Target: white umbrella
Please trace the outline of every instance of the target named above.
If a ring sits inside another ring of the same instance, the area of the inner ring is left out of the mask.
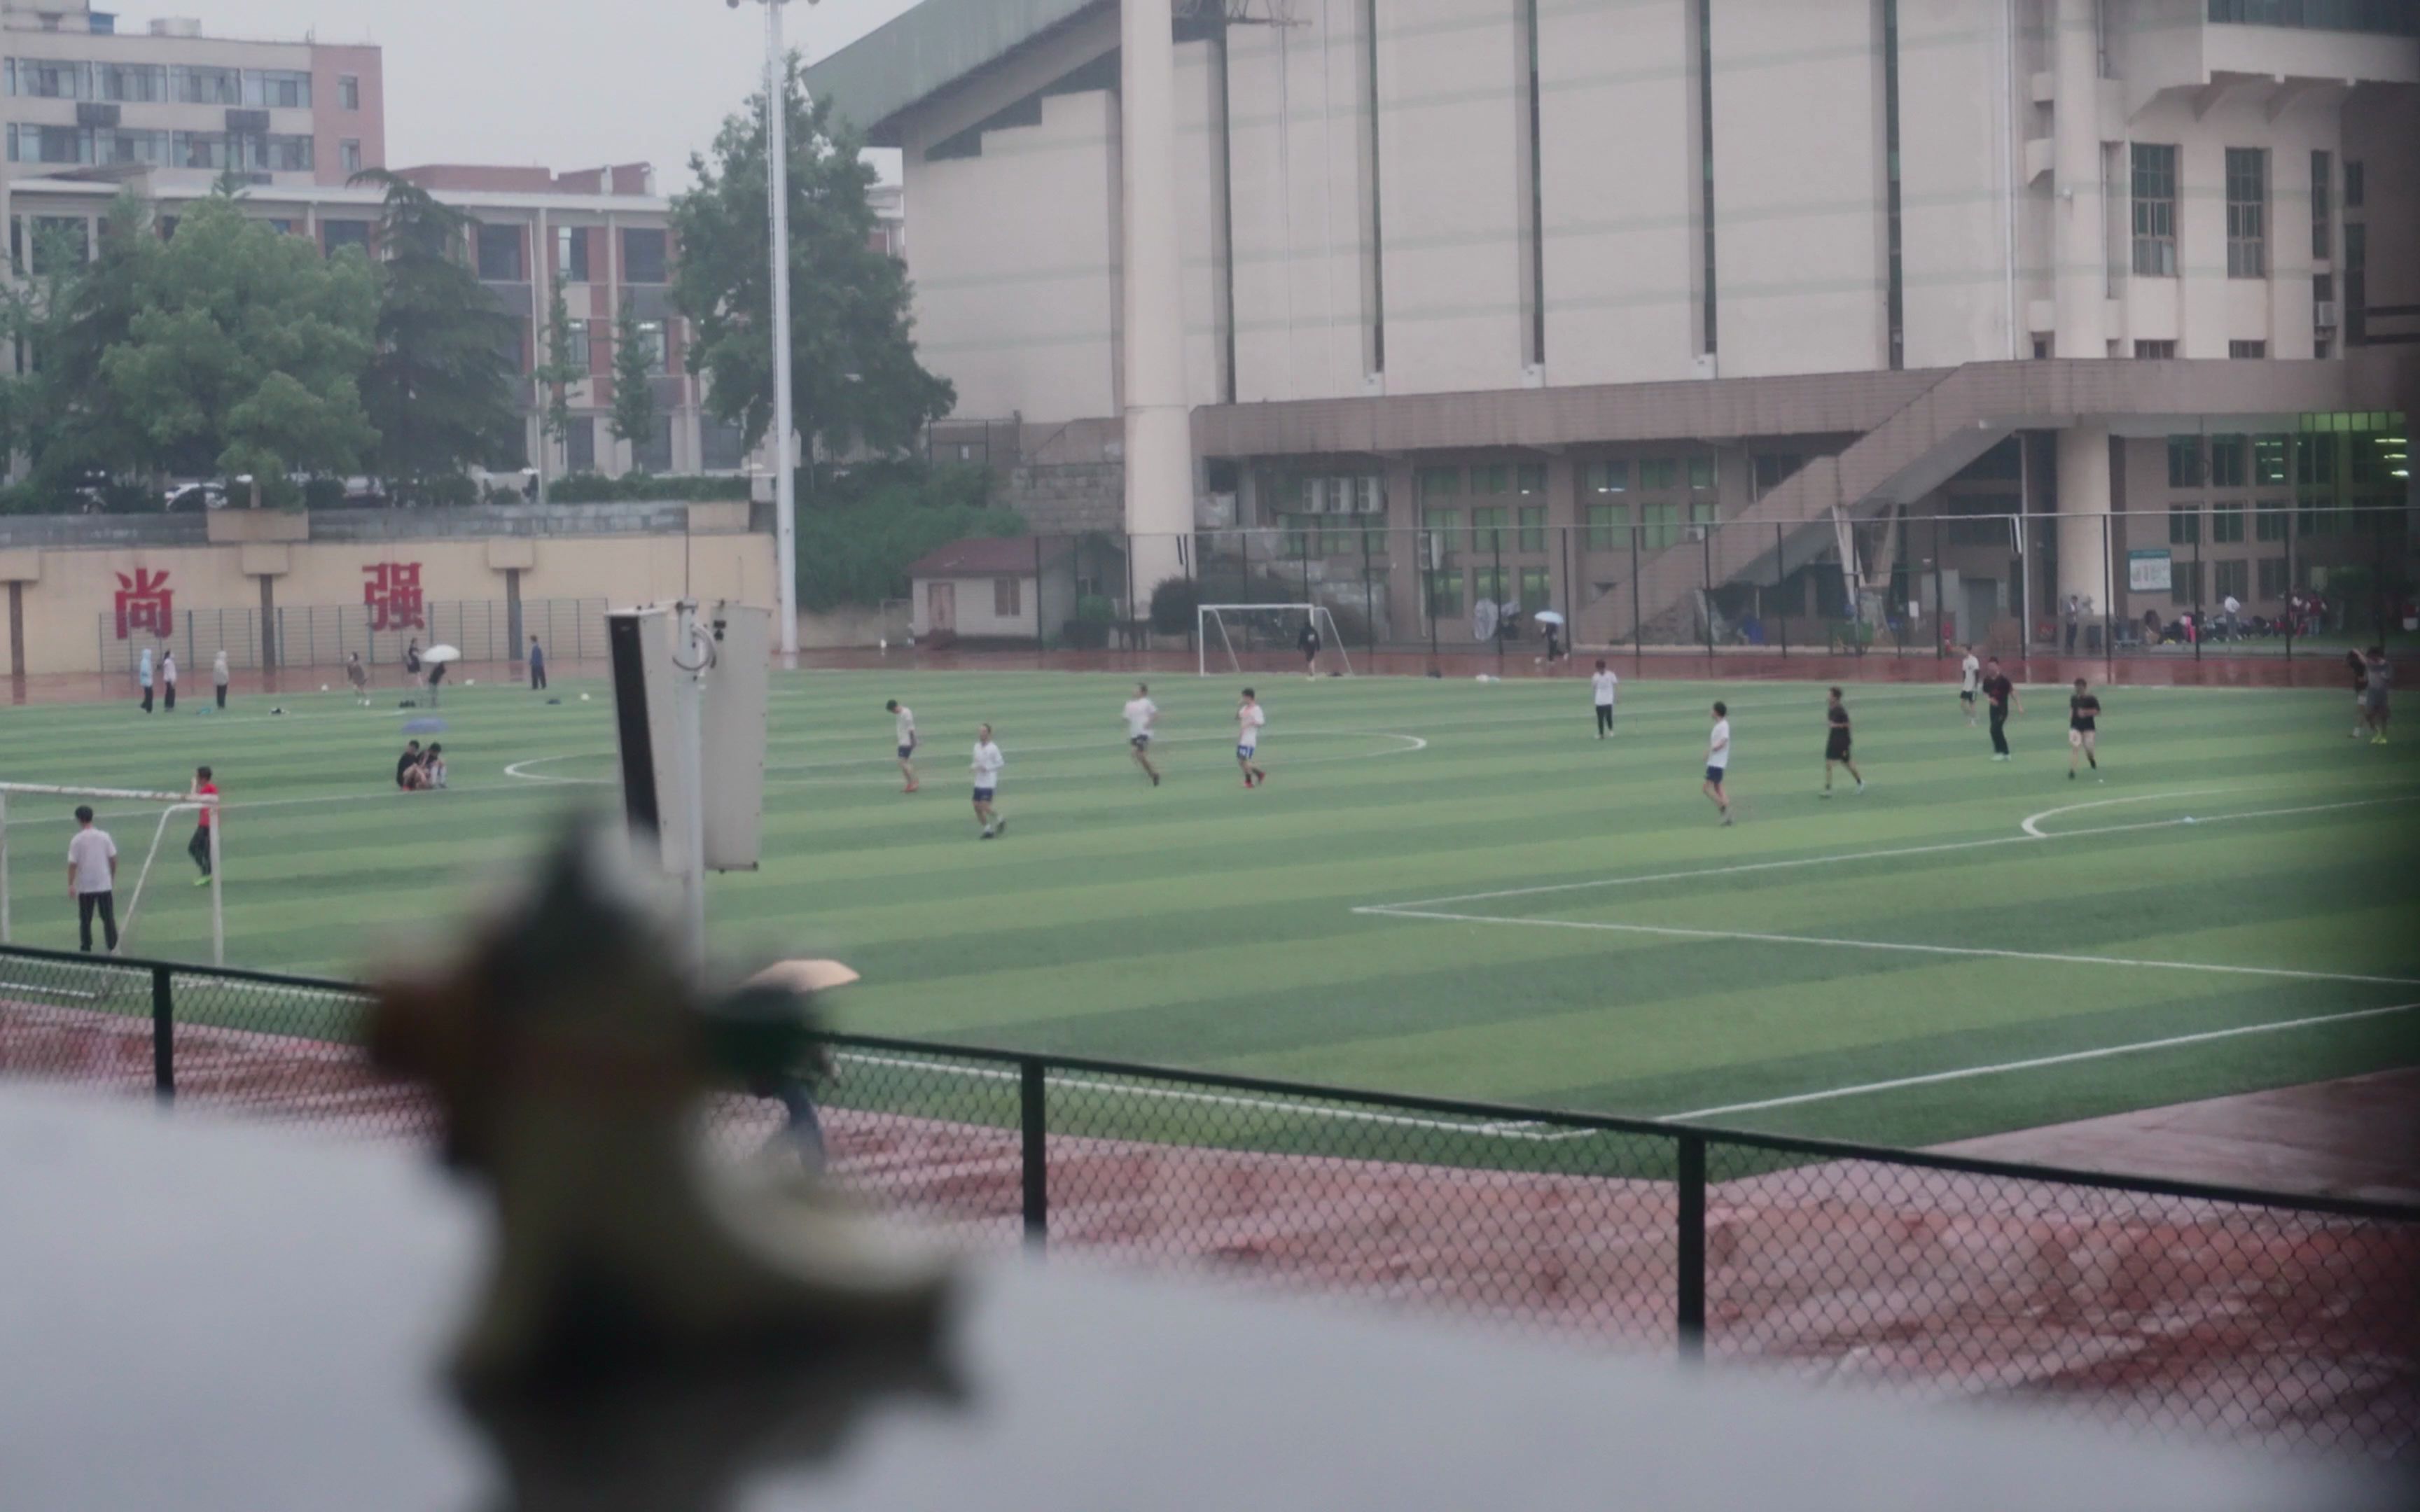
[[[1535,612],[1530,617],[1534,624],[1543,625],[1563,625],[1566,622],[1565,616],[1559,611],[1549,609]]]
[[[458,648],[442,643],[431,647],[422,656],[424,665],[441,665],[460,660],[463,655]]]

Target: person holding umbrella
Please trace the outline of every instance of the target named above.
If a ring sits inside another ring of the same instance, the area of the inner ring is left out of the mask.
[[[1532,619],[1542,628],[1546,646],[1544,663],[1549,667],[1567,654],[1560,640],[1565,621],[1563,615],[1558,611],[1547,609],[1537,612]]]
[[[461,654],[458,647],[442,643],[431,646],[421,659],[427,670],[427,682],[430,696],[430,703],[433,708],[438,702],[439,689],[450,664],[460,659]]]

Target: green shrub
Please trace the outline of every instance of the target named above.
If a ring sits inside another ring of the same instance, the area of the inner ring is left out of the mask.
[[[1178,577],[1165,579],[1154,587],[1151,596],[1149,618],[1153,631],[1157,634],[1172,636],[1188,634],[1194,629],[1201,597],[1198,584],[1190,579]]]

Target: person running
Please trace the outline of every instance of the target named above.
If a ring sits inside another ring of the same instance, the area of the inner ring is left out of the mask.
[[[221,711],[225,711],[230,679],[230,671],[226,651],[222,647],[214,656],[212,667],[212,676],[215,698],[215,707]]]
[[[72,837],[68,851],[70,894],[78,909],[82,952],[93,952],[93,922],[97,913],[102,922],[106,950],[114,955],[119,940],[114,915],[114,887],[117,865],[117,849],[107,832],[96,827],[94,810],[88,806],[80,806],[74,810],[79,831]]]
[[[1247,790],[1265,783],[1266,774],[1256,763],[1257,744],[1261,730],[1265,724],[1265,712],[1257,702],[1254,689],[1243,688],[1237,712],[1238,729],[1236,754]]]
[[[527,664],[530,686],[533,692],[547,689],[548,680],[546,659],[538,637],[534,633],[530,638]]]
[[[423,765],[424,758],[420,743],[415,739],[408,741],[405,748],[398,758],[396,770],[396,784],[400,791],[417,791],[426,786]]]
[[[2372,743],[2378,745],[2388,744],[2387,729],[2389,721],[2392,669],[2381,645],[2370,648],[2366,669],[2365,714],[2372,733]]]
[[[1597,739],[1605,739],[1612,733],[1619,683],[1618,675],[1610,670],[1606,661],[1601,658],[1595,662],[1595,670],[1590,679],[1596,723]]]
[[[1316,678],[1316,661],[1322,643],[1314,621],[1308,619],[1297,640],[1297,647],[1303,654],[1306,665],[1306,677]]]
[[[196,828],[189,842],[188,853],[199,869],[200,874],[194,886],[204,887],[210,883],[213,870],[211,839],[216,812],[215,800],[220,791],[214,783],[211,766],[197,766],[189,795],[196,800],[209,800],[198,810]]]
[[[1832,796],[1835,764],[1845,766],[1856,784],[1854,792],[1861,795],[1866,786],[1853,759],[1851,718],[1843,702],[1842,689],[1835,687],[1830,688],[1826,712],[1827,734],[1824,761],[1824,784],[1820,796],[1825,798]]]
[[[1136,684],[1136,696],[1125,704],[1122,715],[1126,721],[1129,744],[1134,761],[1145,773],[1155,788],[1160,784],[1160,775],[1150,762],[1148,752],[1154,734],[1154,728],[1159,709],[1149,697],[1147,683]]]
[[[160,666],[160,680],[163,698],[163,712],[172,712],[176,709],[178,672],[173,649],[163,651]]]
[[[1731,732],[1726,702],[1716,702],[1712,705],[1713,722],[1705,763],[1705,777],[1700,791],[1714,801],[1720,813],[1720,825],[1730,826],[1733,821],[1725,787],[1728,767],[1731,755]]]
[[[140,708],[147,715],[153,711],[154,700],[154,656],[151,647],[146,646],[140,650],[136,670],[141,695]]]
[[[2077,778],[2077,758],[2080,753],[2095,772],[2099,772],[2097,758],[2097,719],[2102,712],[2100,700],[2088,691],[2086,679],[2079,677],[2074,680],[2074,691],[2071,698],[2070,759],[2069,777],[2071,781]]]
[[[2372,733],[2369,727],[2367,695],[2369,671],[2367,659],[2356,649],[2346,652],[2346,659],[2352,681],[2352,695],[2355,711],[2355,722],[2350,733],[2351,738],[2358,739]]]
[[[973,784],[972,796],[974,814],[982,826],[979,838],[986,841],[1004,831],[1005,820],[997,813],[994,804],[1001,771],[1005,767],[1004,756],[994,740],[992,727],[986,722],[981,726],[972,759]]]
[[[918,740],[912,711],[894,700],[886,702],[886,710],[894,715],[897,759],[904,781],[902,793],[912,794],[919,791],[920,786],[912,762]]]
[[[358,652],[349,653],[346,670],[347,679],[362,707],[369,707],[371,701],[367,672]]]
[[[1963,648],[1960,699],[1966,721],[1971,729],[1976,723],[1976,703],[1981,677],[1981,665],[1971,643]]]
[[[1989,659],[1982,688],[1988,706],[1989,728],[1993,748],[1992,760],[2002,763],[2012,759],[2005,731],[2006,722],[2010,714],[2012,702],[2015,714],[2022,715],[2023,707],[2012,682],[2003,672],[1997,657]]]

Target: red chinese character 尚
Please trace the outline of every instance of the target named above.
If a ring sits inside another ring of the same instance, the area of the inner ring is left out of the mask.
[[[173,592],[167,585],[169,570],[136,568],[131,577],[124,573],[116,574],[119,586],[114,599],[116,638],[124,641],[135,631],[164,638],[173,632]]]
[[[368,609],[369,628],[374,631],[409,628],[425,628],[425,602],[420,583],[421,563],[370,564],[363,569],[368,579],[364,587],[364,601]]]

